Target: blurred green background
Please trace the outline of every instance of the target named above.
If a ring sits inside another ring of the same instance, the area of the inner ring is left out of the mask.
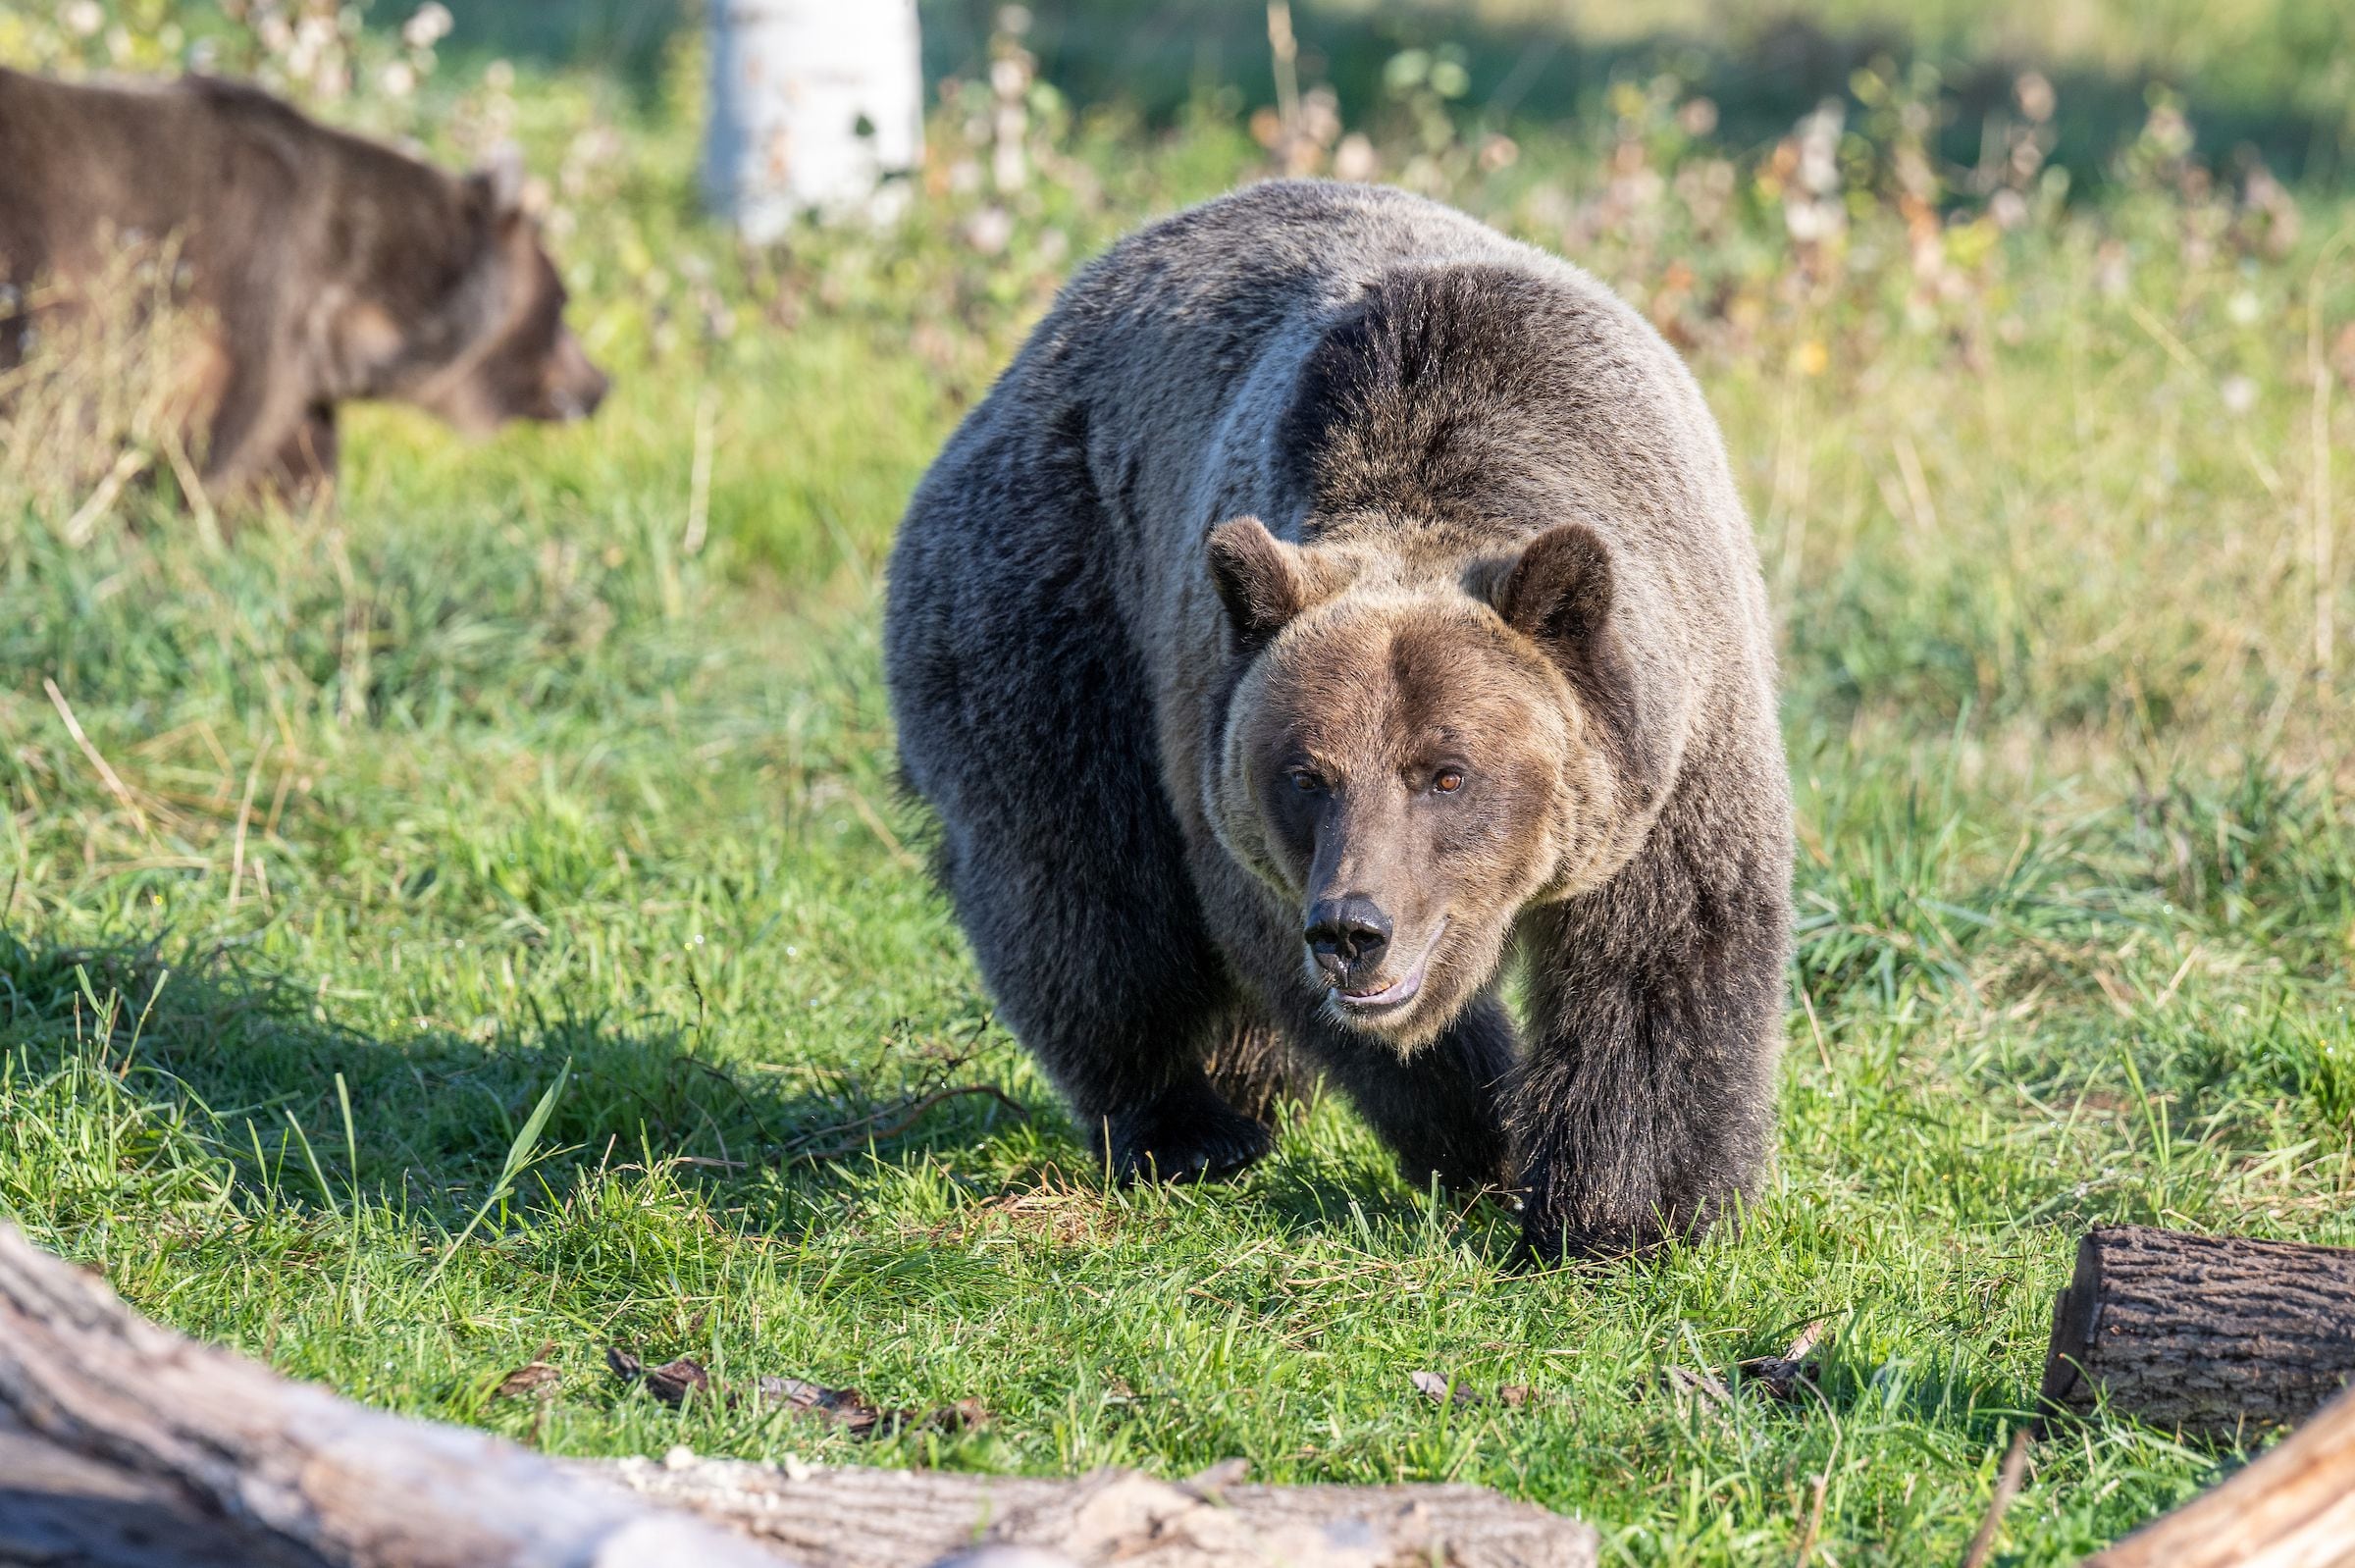
[[[1385,71],[1402,50],[1447,47],[1466,74],[1461,106],[1482,122],[1559,121],[1600,114],[1611,81],[1670,71],[1720,105],[1725,139],[1736,146],[1771,139],[1825,96],[1845,94],[1856,70],[1883,61],[1936,73],[1951,99],[1938,149],[1955,162],[1971,162],[1987,116],[2006,112],[2014,74],[2032,64],[2051,78],[2069,110],[2054,158],[2081,177],[2095,174],[2138,129],[2154,86],[2184,100],[2209,157],[2248,144],[2287,177],[2340,178],[2355,136],[2355,10],[2322,0],[1824,0],[1796,4],[1728,0],[1558,0],[1303,1],[1292,9],[1303,78],[1332,85],[1346,120],[1357,124],[1385,101]],[[1081,105],[1125,103],[1159,124],[1205,97],[1247,110],[1274,102],[1264,11],[1249,0],[1040,0],[1026,36],[1044,77]],[[455,44],[469,50],[603,70],[644,86],[654,81],[664,47],[701,13],[668,0],[537,0],[529,5],[461,7]],[[981,72],[1000,8],[993,0],[921,0],[926,74],[934,78]]]

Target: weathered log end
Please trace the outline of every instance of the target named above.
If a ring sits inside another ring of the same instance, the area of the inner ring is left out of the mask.
[[[2083,1415],[2101,1404],[2155,1426],[2213,1440],[2239,1440],[2309,1418],[2355,1381],[2355,1249],[2182,1233],[2141,1226],[2094,1229],[2080,1241],[2072,1281],[2057,1299],[2039,1399],[2048,1413]]]
[[[2091,1347],[2100,1267],[2100,1250],[2095,1243],[2096,1231],[2080,1238],[2070,1282],[2055,1298],[2047,1355],[2039,1391],[2039,1408],[2050,1411],[2080,1410],[2091,1406],[2083,1391],[2087,1386],[2084,1366]]]

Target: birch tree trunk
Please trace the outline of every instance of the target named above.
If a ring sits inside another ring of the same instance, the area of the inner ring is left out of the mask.
[[[867,208],[886,174],[913,169],[920,159],[923,95],[916,0],[709,0],[710,104],[704,171],[706,193],[713,207],[757,244],[772,241],[806,211],[842,215]]]

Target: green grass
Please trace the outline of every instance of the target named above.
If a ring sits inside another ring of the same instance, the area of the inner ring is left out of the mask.
[[[916,866],[924,825],[896,796],[875,632],[879,565],[905,493],[1070,264],[1132,222],[1256,171],[1256,148],[1215,119],[1151,137],[1117,119],[1040,121],[1049,183],[1007,198],[1014,237],[992,257],[959,239],[989,192],[957,193],[958,126],[935,127],[939,180],[900,231],[803,236],[785,257],[744,259],[691,217],[691,114],[569,76],[528,82],[520,126],[544,168],[605,123],[621,148],[561,196],[583,329],[621,379],[595,424],[469,446],[395,411],[355,418],[340,515],[250,520],[218,546],[161,497],[132,497],[71,546],[72,454],[21,453],[0,501],[0,1210],[165,1322],[388,1409],[475,1423],[562,1453],[699,1452],[1062,1472],[1110,1462],[1176,1474],[1240,1454],[1266,1479],[1479,1481],[1593,1519],[1623,1562],[1788,1563],[1824,1478],[1819,1562],[1910,1564],[1958,1558],[2037,1378],[2051,1302],[2085,1225],[2118,1219],[2355,1243],[2355,830],[2347,529],[2326,589],[2337,646],[2316,665],[2313,308],[2325,386],[2355,275],[2331,241],[2355,206],[2310,189],[2302,237],[2276,252],[2235,204],[2156,158],[2099,209],[1947,229],[1942,269],[1917,270],[1877,177],[1860,164],[1846,256],[1798,255],[1752,161],[1713,227],[1682,193],[1716,153],[1676,140],[1665,107],[1628,106],[1629,131],[1665,183],[1648,202],[1604,175],[1592,142],[1533,136],[1500,172],[1441,146],[1419,177],[1514,230],[1574,250],[1675,328],[1724,421],[1784,623],[1787,728],[1802,803],[1801,915],[1776,1176],[1743,1230],[1615,1270],[1508,1274],[1509,1215],[1406,1188],[1363,1126],[1330,1101],[1293,1118],[1274,1158],[1233,1187],[1111,1190],[980,991],[950,917]],[[2065,1563],[2214,1482],[2234,1459],[2106,1419],[2044,1445],[1998,1560]],[[705,1359],[721,1381],[791,1373],[916,1409],[978,1399],[987,1428],[868,1443],[751,1407],[664,1409],[603,1370],[605,1346]],[[1820,1389],[1789,1407],[1680,1394],[1665,1375],[1777,1351],[1814,1318],[1831,1325]],[[1409,1385],[1417,1369],[1537,1391],[1530,1406],[1439,1410]],[[547,1403],[493,1399],[500,1376],[550,1345],[563,1380]],[[688,550],[700,428],[707,433],[706,546]],[[2320,413],[2341,453],[2354,423],[2341,386]],[[51,679],[123,793],[68,733]]]

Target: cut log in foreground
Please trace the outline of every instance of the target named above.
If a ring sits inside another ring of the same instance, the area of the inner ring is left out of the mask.
[[[1596,1538],[1583,1524],[1472,1488],[1254,1488],[1203,1479],[1182,1488],[1116,1472],[1064,1482],[861,1470],[817,1471],[719,1462],[601,1464],[553,1461],[479,1433],[373,1412],[141,1320],[94,1277],[45,1254],[0,1224],[0,1564],[38,1563],[51,1568],[765,1568],[821,1563],[866,1568],[916,1568],[954,1556],[1088,1568],[1118,1559],[1126,1568],[1395,1568],[1442,1561],[1454,1568],[1594,1568]]]
[[[2047,1408],[2083,1413],[2105,1399],[2111,1411],[2213,1440],[2255,1437],[2272,1428],[2305,1421],[2355,1380],[2355,1250],[2121,1227],[2095,1229],[2080,1242],[2072,1283],[2058,1297],[2041,1394]]]
[[[2212,1490],[2086,1561],[2079,1568],[2342,1568],[2355,1562],[2355,1391],[2342,1395],[2299,1431]]]

